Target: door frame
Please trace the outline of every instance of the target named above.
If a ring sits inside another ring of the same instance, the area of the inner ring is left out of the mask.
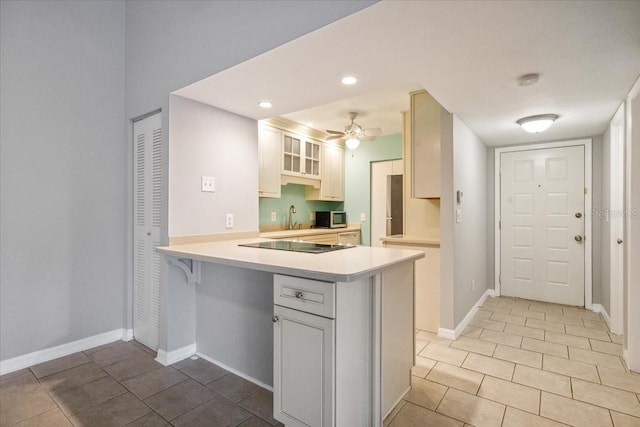
[[[501,269],[501,235],[500,224],[501,216],[501,183],[500,177],[502,153],[579,146],[584,146],[584,154],[585,187],[587,191],[585,195],[585,230],[584,295],[585,308],[592,309],[592,219],[591,215],[592,209],[592,139],[587,139],[541,143],[536,143],[495,149],[494,179],[494,287],[496,296],[501,295],[500,273]]]
[[[609,242],[602,242],[609,247],[609,285],[610,309],[608,322],[611,332],[622,336],[624,329],[624,248],[619,252],[619,245],[613,241],[617,238],[625,239],[625,230],[624,217],[616,218],[618,222],[608,221],[605,226],[609,227]],[[622,103],[614,115],[610,123],[609,156],[609,167],[611,175],[609,181],[609,196],[608,205],[611,212],[617,215],[624,212],[625,206],[625,193],[627,185],[625,181],[625,152],[626,140],[625,117],[625,103]],[[617,166],[623,172],[616,176],[620,179],[614,180],[614,171]],[[615,159],[614,152],[618,152]],[[613,201],[617,202],[614,207]]]

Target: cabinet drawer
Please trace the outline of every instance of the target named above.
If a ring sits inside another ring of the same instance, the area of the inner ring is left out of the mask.
[[[274,304],[330,318],[335,318],[335,283],[312,280],[289,276],[275,274],[274,277]]]

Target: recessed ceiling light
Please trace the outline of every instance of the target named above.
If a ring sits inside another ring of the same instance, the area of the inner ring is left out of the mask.
[[[357,78],[353,76],[347,76],[342,79],[342,83],[345,85],[352,85],[356,83],[357,82]]]
[[[268,109],[272,107],[272,103],[269,101],[265,101],[267,100],[263,101],[262,101],[258,104],[261,108]]]
[[[531,116],[519,119],[517,122],[524,130],[530,133],[537,133],[542,132],[548,129],[559,116],[555,114],[544,114],[542,115]]]

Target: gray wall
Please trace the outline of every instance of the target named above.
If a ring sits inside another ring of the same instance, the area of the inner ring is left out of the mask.
[[[131,125],[128,120],[162,107],[167,149],[169,92],[225,69],[375,3],[371,1],[328,2],[322,1],[291,2],[109,1],[0,2],[0,91],[1,164],[0,221],[1,242],[0,305],[0,361],[115,329],[132,327],[131,288]]]
[[[454,203],[454,211],[461,208],[462,222],[454,222],[454,293],[455,297],[454,312],[454,324],[457,326],[474,306],[488,288],[487,277],[487,148],[459,118],[453,115],[454,178],[453,194],[459,190],[463,192],[463,198],[460,204]],[[472,280],[476,282],[472,290]]]
[[[0,181],[0,343],[0,359],[4,360],[123,327],[126,225],[128,221],[126,167],[128,155],[124,117],[125,93],[125,6],[123,2],[101,1],[12,2],[2,1],[0,5],[0,93]]]

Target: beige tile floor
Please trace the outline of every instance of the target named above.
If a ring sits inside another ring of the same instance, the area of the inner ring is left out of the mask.
[[[627,371],[621,357],[621,337],[611,333],[600,315],[584,309],[511,298],[488,298],[461,337],[455,341],[445,340],[427,331],[418,331],[416,335],[417,364],[413,371],[412,389],[385,421],[386,427],[434,426],[519,427],[558,426],[597,427],[601,426],[640,427],[640,374]]]
[[[0,426],[32,427],[101,426],[159,427],[164,426],[228,426],[257,427],[283,426],[272,418],[272,393],[253,384],[203,359],[187,359],[166,368],[154,360],[155,353],[134,341],[126,342],[119,341],[64,357],[9,374],[0,377]]]
[[[459,339],[451,342],[423,330],[416,333],[417,364],[414,368],[412,389],[385,421],[386,427],[443,426],[507,427],[584,426],[640,427],[640,374],[627,372],[621,358],[621,337],[611,334],[599,314],[577,308],[502,297],[488,299]],[[202,359],[188,359],[168,367],[155,363],[153,352],[134,342],[116,342],[38,365],[0,377],[0,426],[189,426],[282,426],[272,418],[272,394]]]

